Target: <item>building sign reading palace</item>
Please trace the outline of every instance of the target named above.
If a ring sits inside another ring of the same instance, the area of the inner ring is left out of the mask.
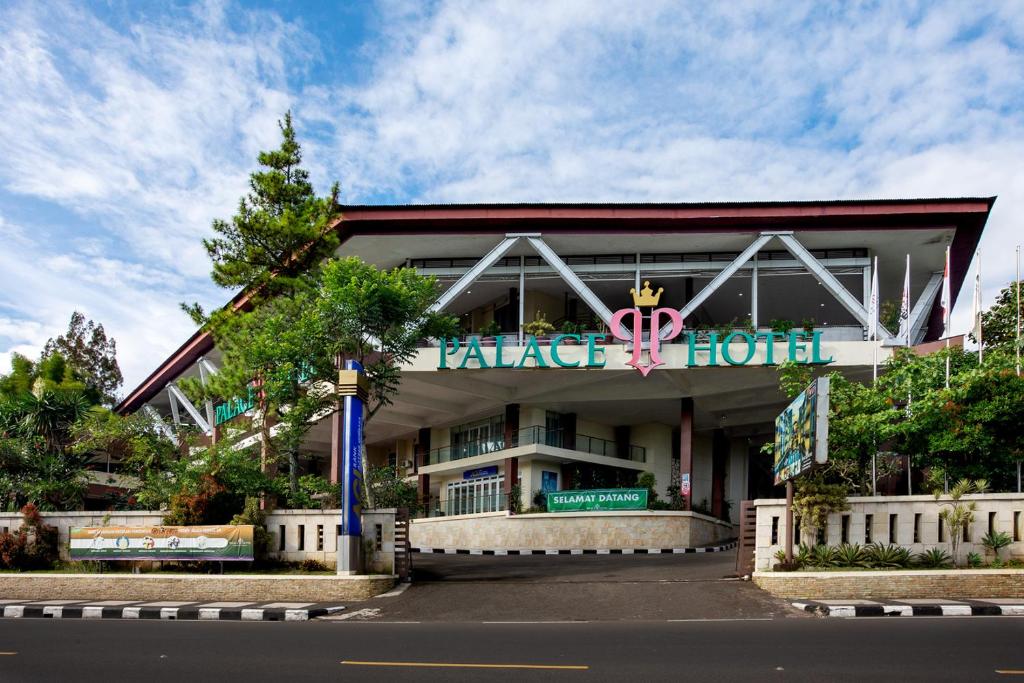
[[[613,314],[610,327],[616,340],[624,341],[631,358],[625,362],[646,376],[653,368],[666,364],[661,357],[661,344],[682,337],[687,350],[683,367],[720,366],[747,366],[757,358],[760,365],[775,365],[785,361],[801,364],[829,364],[834,358],[821,355],[821,331],[735,331],[724,333],[713,331],[685,331],[682,318],[676,309],[657,306],[662,290],[654,293],[647,282],[639,294],[631,287],[635,307],[622,309]],[[438,369],[539,368],[603,368],[606,364],[606,335],[601,333],[555,334],[544,346],[534,335],[525,335],[521,346],[509,346],[518,340],[517,335],[497,335],[493,341],[493,359],[479,336],[460,342],[458,338],[441,339]],[[583,346],[585,350],[581,357],[566,359],[562,353],[567,346]],[[627,319],[632,323],[631,334],[624,325]],[[650,315],[644,315],[640,307],[649,307]]]

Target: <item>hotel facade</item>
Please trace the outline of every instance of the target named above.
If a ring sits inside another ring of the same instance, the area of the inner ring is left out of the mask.
[[[950,247],[953,292],[956,296],[991,209],[994,198],[729,203],[344,206],[335,225],[341,238],[338,256],[356,256],[382,269],[408,265],[439,280],[441,293],[435,307],[459,318],[463,332],[459,338],[426,341],[403,371],[399,396],[368,423],[365,434],[369,465],[391,464],[417,484],[428,516],[457,516],[509,509],[513,493],[525,510],[540,492],[634,486],[641,472],[653,473],[661,499],[676,491],[688,507],[737,523],[740,501],[774,496],[771,459],[759,450],[774,434],[774,419],[788,402],[778,387],[777,364],[790,359],[870,382],[873,361],[882,362],[908,339],[883,325],[877,341],[868,339],[868,302],[873,262],[878,258],[880,301],[900,301],[906,255],[911,263],[910,346],[938,340],[943,331],[939,301],[946,247]],[[187,429],[208,435],[244,423],[250,404],[192,404],[176,384],[183,377],[205,378],[218,370],[219,353],[208,333],[199,331],[154,370],[118,407],[122,413],[145,411],[169,430]],[[338,421],[328,417],[311,428],[302,451],[301,470],[337,479]]]

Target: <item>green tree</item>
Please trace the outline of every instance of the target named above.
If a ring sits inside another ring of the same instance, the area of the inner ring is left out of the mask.
[[[982,322],[983,340],[986,348],[993,347],[1007,347],[1012,353],[1016,342],[1016,330],[1018,313],[1016,288],[1017,284],[1013,282],[1001,291],[992,307],[982,313]],[[1020,307],[1021,320],[1024,321],[1024,300]],[[1024,299],[1024,283],[1021,283],[1022,293],[1022,299]],[[977,342],[972,332],[969,336],[971,340]]]
[[[123,377],[116,358],[116,341],[112,338],[108,338],[103,326],[85,318],[80,312],[76,311],[72,314],[67,333],[47,341],[42,354],[43,361],[58,354],[64,359],[76,377],[82,381],[98,402],[112,406],[117,400],[116,392],[123,382]]]
[[[287,112],[279,125],[283,138],[279,149],[259,153],[258,162],[261,168],[250,175],[250,193],[241,199],[236,215],[230,220],[215,220],[212,227],[216,236],[202,242],[213,264],[212,278],[215,283],[226,288],[247,288],[253,296],[262,288],[266,294],[290,292],[338,246],[338,239],[332,220],[337,212],[338,184],[334,184],[327,198],[317,197],[309,181],[309,173],[301,166],[302,156],[300,144],[296,140],[291,113]],[[200,312],[193,305],[191,312]]]

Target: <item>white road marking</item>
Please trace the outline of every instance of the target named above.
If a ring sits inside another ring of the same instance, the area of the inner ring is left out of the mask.
[[[399,596],[405,592],[411,585],[411,583],[401,583],[390,591],[385,593],[374,596],[376,598],[382,598],[395,597]]]

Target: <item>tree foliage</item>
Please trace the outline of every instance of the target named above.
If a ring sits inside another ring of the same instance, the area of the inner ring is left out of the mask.
[[[116,358],[116,341],[112,338],[108,338],[102,324],[98,324],[86,319],[82,313],[76,311],[72,313],[67,333],[48,340],[44,348],[42,356],[43,361],[57,355],[63,358],[76,377],[93,393],[96,401],[112,406],[117,400],[117,391],[123,382],[123,377]]]
[[[262,289],[267,295],[293,290],[305,275],[316,269],[322,260],[332,254],[339,242],[331,221],[337,211],[338,185],[334,184],[328,197],[317,197],[309,180],[309,172],[301,167],[302,153],[296,138],[291,115],[289,111],[279,125],[283,138],[279,149],[259,153],[258,162],[261,168],[250,175],[250,193],[240,200],[237,213],[229,220],[215,220],[212,227],[216,237],[204,240],[203,244],[213,264],[212,278],[215,283],[226,288],[246,288],[253,294]]]
[[[1024,301],[1022,301],[1018,312],[1016,288],[1018,283],[1013,282],[1001,290],[992,307],[982,313],[982,323],[983,339],[986,349],[993,347],[1002,347],[1008,349],[1012,354],[1016,340],[1016,332],[1018,313],[1024,322]],[[973,341],[978,342],[972,331],[969,336]],[[1022,290],[1021,295],[1024,299],[1024,283],[1020,283]]]

